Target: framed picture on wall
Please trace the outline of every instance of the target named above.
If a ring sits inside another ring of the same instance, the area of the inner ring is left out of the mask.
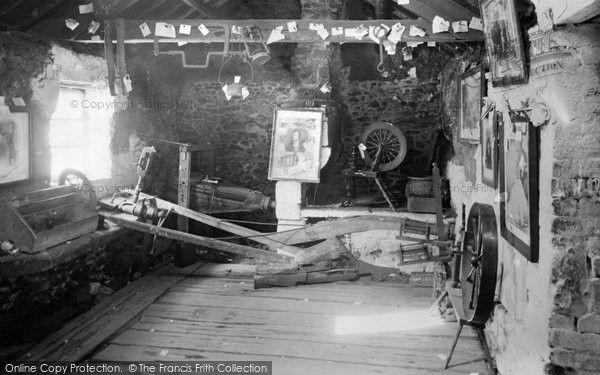
[[[4,99],[0,103],[0,185],[25,181],[31,178],[31,166],[30,117],[25,108],[21,109],[18,107],[11,111],[8,106],[4,106]]]
[[[500,193],[504,198],[501,202],[501,229],[502,235],[508,242],[531,262],[538,262],[539,229],[538,210],[539,185],[538,178],[538,156],[539,130],[531,124],[525,110],[522,111],[510,111],[510,117],[497,115],[501,133],[501,185]]]
[[[496,111],[492,109],[481,120],[480,134],[481,136],[481,159],[482,181],[487,185],[494,188],[497,188],[498,164],[498,136]]]
[[[325,117],[325,109],[319,108],[312,108],[308,109],[275,109],[268,177],[271,180],[292,180],[302,182],[320,182],[320,159],[322,136],[322,128]]]
[[[480,122],[482,97],[484,96],[484,76],[482,67],[476,67],[459,76],[457,84],[458,88],[458,130],[459,140],[463,142],[480,143]]]
[[[526,62],[517,14],[515,6],[515,0],[481,0],[480,5],[483,24],[487,55],[489,60],[492,84],[495,87],[505,86],[513,84],[517,84],[526,82],[527,78]]]

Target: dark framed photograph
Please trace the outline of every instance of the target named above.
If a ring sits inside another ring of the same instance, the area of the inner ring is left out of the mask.
[[[519,111],[510,111],[510,117],[498,116],[501,133],[502,146],[500,159],[501,163],[501,196],[505,199],[501,199],[501,229],[502,235],[508,242],[531,262],[538,262],[539,233],[538,202],[539,195],[538,164],[539,130],[531,124],[525,110]]]
[[[21,182],[31,179],[31,142],[30,117],[25,107],[21,110],[19,106],[11,110],[9,107],[4,105],[3,99],[0,103],[0,185]]]
[[[320,158],[322,139],[322,129],[326,111],[322,108],[311,108],[309,109],[275,109],[268,178],[272,180],[292,180],[302,182],[320,182]]]
[[[483,67],[479,66],[470,70],[458,77],[458,114],[459,140],[463,142],[476,143],[480,143],[480,123],[482,99],[485,88]]]
[[[481,0],[480,5],[483,22],[486,47],[491,75],[492,85],[495,87],[505,86],[513,84],[525,83],[527,80],[527,73],[525,56],[515,4],[515,0]]]
[[[491,187],[497,188],[498,174],[498,139],[497,118],[496,111],[492,109],[481,120],[481,125],[480,129],[481,137],[481,160],[482,182]]]

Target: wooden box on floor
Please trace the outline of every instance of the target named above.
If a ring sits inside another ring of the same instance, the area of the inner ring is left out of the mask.
[[[13,196],[7,199],[0,199],[0,222],[7,223],[0,226],[0,239],[13,241],[15,245],[22,252],[32,254],[44,251],[48,248],[93,231],[97,228],[98,216],[95,210],[83,196],[71,186],[65,186],[56,187],[29,192]]]

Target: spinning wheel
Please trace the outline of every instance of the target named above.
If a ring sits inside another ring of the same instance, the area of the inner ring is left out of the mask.
[[[482,324],[486,322],[491,312],[493,305],[496,283],[498,259],[498,251],[497,226],[494,211],[492,206],[475,203],[471,208],[466,225],[463,242],[461,271],[460,275],[463,307],[465,316],[461,318],[469,322]]]
[[[375,169],[382,172],[391,170],[399,166],[406,156],[407,146],[406,139],[400,129],[390,123],[384,122],[374,122],[363,131],[360,142],[364,146],[362,155],[365,162],[372,167],[376,164]]]
[[[84,198],[85,202],[87,202],[89,206],[95,209],[97,201],[97,196],[96,196],[94,187],[88,178],[81,172],[75,169],[68,168],[60,172],[58,184],[60,185],[68,185],[72,186],[73,191],[80,193]]]

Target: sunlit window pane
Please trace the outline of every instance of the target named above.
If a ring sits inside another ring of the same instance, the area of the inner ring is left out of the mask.
[[[110,177],[111,159],[109,144],[110,140],[110,119],[112,115],[114,106],[103,105],[100,110],[94,103],[110,103],[113,99],[108,92],[94,89],[85,90],[81,89],[61,88],[57,103],[57,107],[51,119],[49,136],[52,155],[52,165],[51,169],[52,183],[56,183],[61,171],[67,168],[72,168],[80,170],[91,180],[106,178]]]

